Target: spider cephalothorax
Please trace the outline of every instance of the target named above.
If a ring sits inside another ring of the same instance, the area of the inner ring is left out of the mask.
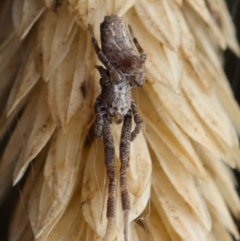
[[[103,138],[105,153],[105,161],[109,183],[108,191],[107,214],[108,223],[104,241],[108,241],[115,214],[116,177],[115,166],[115,153],[113,140],[110,128],[110,123],[114,122],[119,124],[123,121],[120,145],[120,159],[121,163],[120,174],[120,183],[122,203],[124,214],[124,235],[125,241],[128,241],[128,216],[130,208],[130,203],[127,185],[126,173],[129,165],[130,147],[130,141],[133,141],[139,133],[142,127],[142,120],[139,114],[135,103],[131,95],[131,89],[134,87],[141,87],[145,80],[145,65],[146,56],[143,50],[134,36],[130,25],[129,29],[133,37],[133,41],[139,53],[137,53],[127,31],[122,19],[115,15],[106,16],[100,28],[101,32],[101,50],[96,41],[91,25],[89,25],[89,31],[92,38],[93,45],[100,61],[103,63],[104,67],[100,66],[96,66],[101,76],[100,83],[102,90],[96,101],[95,106],[96,117],[95,122],[95,136],[98,138]],[[131,133],[132,121],[132,116],[136,125],[134,130]]]
[[[102,89],[101,94],[98,98],[96,105],[98,105],[98,101],[100,102],[105,109],[107,115],[109,119],[110,120],[116,123],[121,123],[123,118],[127,113],[127,112],[131,107],[131,87],[130,83],[127,78],[123,76],[123,78],[120,82],[116,83],[112,83],[112,82],[108,73],[103,67],[99,66],[97,66],[102,78],[101,78],[100,82]]]

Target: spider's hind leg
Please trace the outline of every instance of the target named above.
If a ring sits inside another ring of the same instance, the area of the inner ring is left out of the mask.
[[[124,213],[124,240],[127,241],[128,239],[128,225],[130,206],[130,202],[128,190],[127,185],[127,178],[126,174],[129,166],[130,146],[131,137],[132,117],[132,113],[131,108],[125,116],[123,122],[122,130],[120,144],[120,159],[121,163],[120,174],[120,182],[121,192],[122,206]]]
[[[108,241],[112,228],[114,220],[115,214],[115,208],[116,188],[116,183],[115,162],[115,156],[114,143],[110,127],[110,125],[109,121],[106,116],[104,116],[103,121],[103,125],[102,132],[104,145],[105,159],[105,163],[109,182],[108,189],[107,211],[107,219],[108,219],[106,232],[104,237],[104,241]]]

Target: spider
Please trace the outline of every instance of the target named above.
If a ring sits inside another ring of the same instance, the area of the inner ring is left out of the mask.
[[[104,238],[105,241],[109,240],[109,236],[113,225],[115,213],[115,205],[116,189],[115,154],[113,138],[111,133],[110,124],[113,123],[119,124],[123,122],[122,127],[120,143],[120,159],[121,163],[120,172],[120,182],[122,206],[124,214],[124,240],[128,241],[128,219],[130,207],[130,203],[127,185],[127,179],[126,174],[129,166],[130,146],[130,142],[134,140],[139,133],[142,127],[142,120],[139,114],[135,103],[131,95],[131,89],[135,87],[141,87],[146,79],[145,74],[145,65],[146,55],[134,35],[130,25],[129,28],[134,43],[140,55],[138,55],[130,38],[125,25],[121,18],[115,15],[105,16],[103,23],[100,24],[101,44],[102,49],[99,47],[90,24],[89,23],[88,28],[96,54],[104,66],[96,66],[101,76],[100,82],[101,88],[101,93],[97,99],[94,107],[96,115],[95,124],[95,138],[103,138],[105,157],[105,162],[107,174],[109,181],[107,207],[107,226]],[[133,117],[135,124],[135,128],[131,133]]]

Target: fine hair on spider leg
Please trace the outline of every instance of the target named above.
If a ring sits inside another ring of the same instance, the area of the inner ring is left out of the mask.
[[[122,124],[122,129],[120,141],[120,160],[121,164],[120,171],[120,184],[122,205],[124,216],[124,240],[128,241],[128,229],[129,221],[130,201],[127,183],[127,171],[129,166],[130,152],[130,142],[134,140],[140,132],[142,127],[142,120],[138,112],[137,107],[131,95],[131,89],[141,87],[145,81],[145,65],[146,55],[140,45],[133,32],[132,28],[128,26],[132,37],[132,41],[129,35],[126,27],[121,18],[115,15],[105,16],[103,23],[100,25],[101,45],[102,49],[99,47],[90,24],[88,28],[96,54],[104,66],[96,66],[101,76],[100,82],[101,88],[101,92],[96,101],[94,107],[96,116],[95,121],[95,137],[103,139],[106,169],[109,182],[108,187],[107,212],[107,228],[105,233],[104,240],[108,241],[110,236],[115,216],[116,183],[117,184],[115,165],[115,154],[113,138],[110,127],[110,123]],[[135,123],[135,127],[132,132],[132,118]]]

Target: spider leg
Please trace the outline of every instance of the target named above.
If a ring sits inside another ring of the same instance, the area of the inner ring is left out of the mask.
[[[147,57],[144,51],[140,45],[137,39],[134,34],[132,27],[129,25],[128,25],[130,33],[133,39],[133,41],[140,55],[140,58],[145,61]]]
[[[100,139],[102,138],[102,134],[104,122],[104,118],[102,117],[106,114],[106,110],[104,110],[104,108],[101,103],[101,99],[100,96],[99,96],[96,101],[94,107],[94,108],[96,115],[95,121],[94,132],[96,138]]]
[[[127,241],[128,239],[128,221],[129,217],[130,203],[128,190],[127,185],[127,178],[126,173],[128,169],[129,165],[130,147],[131,134],[132,120],[132,113],[131,109],[130,109],[125,116],[123,122],[120,144],[120,159],[121,163],[120,174],[120,182],[121,192],[122,206],[124,213],[124,240]]]
[[[98,56],[99,59],[104,65],[110,74],[111,78],[112,81],[117,83],[121,81],[122,79],[122,78],[121,74],[117,72],[108,60],[104,53],[103,53],[101,49],[98,45],[96,38],[95,38],[93,30],[91,25],[89,23],[88,28],[89,32],[92,39],[92,41],[95,51]]]
[[[107,219],[108,219],[106,232],[104,237],[104,241],[108,241],[110,235],[114,220],[115,212],[115,207],[116,187],[116,183],[115,162],[115,156],[114,143],[113,138],[111,132],[109,120],[108,120],[106,115],[104,115],[103,118],[103,126],[102,131],[104,146],[105,158],[105,162],[107,173],[107,174],[109,181],[108,190],[107,211]]]
[[[137,111],[137,107],[133,99],[131,102],[131,108],[133,115],[135,124],[136,124],[135,128],[131,134],[131,141],[133,141],[137,136],[140,132],[142,128],[142,125],[143,121],[139,114],[138,109]]]
[[[106,86],[110,84],[111,82],[111,81],[108,74],[106,69],[101,66],[96,65],[95,67],[99,72],[101,76],[100,83],[101,86]]]

